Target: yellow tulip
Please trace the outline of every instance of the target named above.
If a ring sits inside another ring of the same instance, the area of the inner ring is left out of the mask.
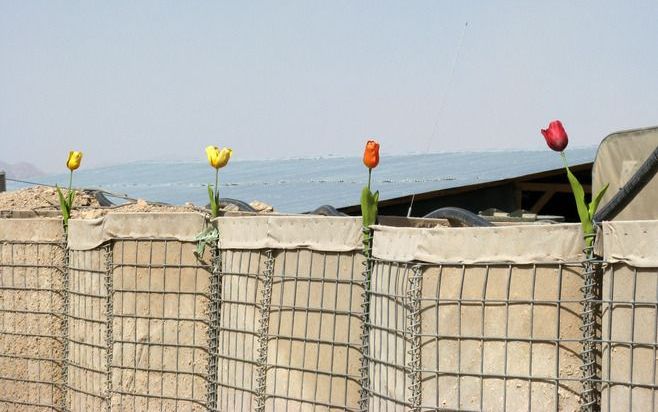
[[[224,148],[220,149],[215,146],[206,146],[206,152],[208,159],[210,165],[216,169],[224,167],[228,162],[232,154],[232,149],[228,148]]]
[[[73,171],[79,168],[82,159],[83,153],[78,151],[70,151],[66,165],[69,170]]]

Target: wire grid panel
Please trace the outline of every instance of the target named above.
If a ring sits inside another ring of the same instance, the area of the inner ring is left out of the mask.
[[[262,279],[261,275],[264,271],[267,257],[264,251],[244,250],[221,250],[222,261],[221,280],[222,297],[221,301],[218,354],[218,383],[217,406],[220,411],[241,410],[254,410],[256,406],[258,363],[258,329],[260,321],[260,305],[262,293]]]
[[[654,411],[658,410],[657,384],[658,342],[658,268],[639,268],[620,263],[608,264],[603,274],[602,289],[602,329],[601,356],[602,366],[601,403],[603,411],[619,411],[623,410]]]
[[[558,265],[426,265],[423,270],[420,298],[420,410],[500,411],[509,410],[557,411],[578,409],[581,388],[579,372],[580,304],[579,288],[583,282],[578,266]],[[381,333],[389,348],[380,347],[377,353],[388,358],[373,361],[372,389],[380,394],[381,410],[399,410],[414,395],[410,390],[414,383],[404,373],[415,372],[403,367],[411,362],[410,337],[402,324],[408,316],[403,298],[407,295],[408,280],[411,275],[411,265],[378,261],[373,279],[373,300],[389,304],[385,309],[372,305],[373,324],[371,335],[381,328],[376,324],[378,319],[386,326]],[[388,298],[384,284],[393,289]]]
[[[64,340],[62,323],[64,308],[63,288],[64,282],[64,245],[57,243],[26,242],[0,242],[0,410],[61,410],[64,402],[63,379]]]
[[[113,240],[113,303],[112,408],[118,410],[204,410],[206,399],[206,380],[208,356],[208,321],[207,316],[211,262],[209,250],[201,261],[194,254],[196,244],[171,240],[120,240]]]
[[[109,296],[106,284],[108,249],[100,248],[86,251],[69,250],[69,331],[68,380],[69,394],[68,405],[72,411],[103,410],[109,406],[107,401],[108,395],[107,391],[109,382],[107,358],[108,353],[107,330],[109,319],[106,309],[106,304]]]
[[[336,253],[297,249],[276,251],[272,277],[272,285],[269,321],[265,410],[357,410],[360,393],[361,333],[363,286],[362,272],[364,259],[362,254],[357,252]]]
[[[407,322],[409,315],[407,298],[412,272],[411,265],[373,260],[373,267],[371,279],[370,304],[369,345],[370,350],[369,361],[370,387],[366,389],[369,393],[369,410],[378,411],[407,411],[411,406],[410,400],[412,395],[410,389],[411,384],[408,374],[407,366],[411,359],[409,355],[411,344],[411,338],[408,333]]]

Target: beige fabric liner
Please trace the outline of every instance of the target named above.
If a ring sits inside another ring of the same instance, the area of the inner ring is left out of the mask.
[[[526,410],[530,404],[532,410],[578,410],[579,382],[567,380],[579,377],[580,300],[581,268],[562,267],[561,271],[557,265],[526,266],[452,266],[427,266],[422,273],[420,320],[421,373],[423,410],[479,410],[481,401],[487,411]],[[370,347],[372,356],[370,381],[374,392],[369,404],[372,410],[408,411],[404,404],[411,396],[409,379],[404,370],[411,360],[409,352],[411,347],[406,308],[400,296],[406,296],[411,270],[393,263],[377,262],[373,271],[371,309]],[[531,385],[527,379],[500,379],[503,375],[535,377]],[[563,379],[556,394],[553,379]],[[557,344],[559,339],[572,341]],[[503,394],[506,389],[507,395],[504,401]],[[501,304],[508,299],[509,305]]]
[[[220,232],[220,241],[222,249],[297,249],[302,248],[330,252],[344,252],[362,249],[361,218],[343,217],[290,216],[258,216],[254,217],[223,217],[215,220]]]
[[[69,221],[69,233],[68,244],[71,249],[78,250],[90,250],[102,244],[111,239],[173,239],[181,241],[192,242],[203,229],[205,224],[205,216],[198,213],[126,213],[124,214],[110,214],[100,219],[73,219]]]
[[[601,336],[603,340],[601,351],[601,374],[604,381],[611,380],[622,384],[609,386],[603,384],[601,397],[602,411],[622,411],[629,410],[632,399],[632,411],[648,411],[655,410],[655,391],[648,387],[643,387],[639,385],[655,385],[654,372],[658,366],[655,351],[653,347],[656,343],[656,329],[658,325],[655,303],[658,299],[656,291],[658,275],[658,268],[636,268],[623,263],[616,263],[607,266],[603,276],[602,296],[605,302],[602,307]],[[626,342],[635,342],[632,347]],[[606,341],[613,341],[612,346]],[[633,306],[629,302],[637,302]],[[632,388],[631,384],[638,385]]]
[[[658,267],[658,220],[651,221],[625,221],[603,222],[602,251],[599,243],[599,254],[602,254],[605,260],[611,263],[623,262],[631,266],[640,267]]]
[[[395,261],[418,261],[432,263],[474,264],[479,263],[548,263],[573,262],[582,260],[583,239],[579,224],[559,224],[561,225],[514,226],[479,228],[442,228],[426,229],[374,226],[373,254],[376,258]]]
[[[592,176],[593,182],[593,192],[597,193],[607,182],[610,186],[601,202],[601,207],[609,202],[617,192],[634,174],[658,145],[658,127],[626,131],[612,134],[605,138],[599,147],[593,167]],[[637,195],[629,205],[613,219],[620,220],[658,219],[658,175],[655,175]]]
[[[62,241],[64,237],[63,227],[61,219],[43,218],[29,219],[0,219],[0,241],[29,242],[51,242]]]

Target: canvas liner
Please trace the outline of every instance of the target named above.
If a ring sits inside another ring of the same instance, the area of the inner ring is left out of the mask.
[[[597,193],[607,182],[610,186],[600,202],[601,207],[610,201],[620,188],[624,186],[640,167],[648,157],[658,146],[658,127],[631,130],[614,133],[606,137],[599,146],[594,163],[592,173],[592,192]],[[613,220],[653,220],[658,219],[658,174],[656,174],[639,192],[634,198]]]
[[[580,290],[582,279],[578,262],[581,258],[582,236],[579,225],[568,225],[485,228],[450,228],[418,229],[375,227],[373,254],[376,259],[372,282],[370,346],[373,350],[370,366],[372,394],[370,404],[372,410],[405,410],[409,408],[461,410],[577,410],[579,405]]]
[[[32,409],[36,404],[55,409],[68,405],[73,410],[97,409],[112,404],[115,409],[205,409],[208,392],[208,293],[210,278],[210,253],[200,261],[193,257],[194,237],[207,223],[196,214],[125,214],[99,221],[70,220],[68,287],[68,398],[63,397],[62,301],[64,260],[60,219],[0,219],[1,308],[4,323],[0,323],[0,360],[5,383],[0,390],[0,407]],[[373,283],[370,295],[370,350],[368,398],[372,409],[402,410],[418,401],[423,408],[503,409],[576,410],[579,391],[578,350],[582,246],[578,225],[530,226],[521,227],[420,229],[376,227]],[[262,401],[265,410],[357,409],[360,385],[362,297],[363,291],[360,219],[281,216],[259,219],[240,217],[219,219],[222,253],[222,297],[216,389],[219,410],[254,409]],[[603,278],[603,410],[651,408],[656,385],[650,367],[637,369],[637,365],[654,364],[657,276],[655,246],[657,222],[605,222],[597,245],[610,263]],[[267,240],[246,238],[244,232],[265,234]],[[28,301],[41,306],[37,314],[29,313]],[[31,336],[13,336],[13,324]],[[39,330],[20,327],[18,318]],[[29,291],[33,279],[42,290]],[[36,382],[13,381],[25,377]],[[16,297],[31,294],[27,301]]]
[[[600,311],[602,315],[602,369],[602,393],[601,398],[603,410],[655,410],[657,405],[656,392],[656,373],[658,366],[657,350],[658,335],[658,221],[634,221],[630,222],[603,222],[603,254],[606,265],[602,281],[602,302]]]
[[[62,219],[0,219],[0,409],[29,410],[34,405],[50,409],[57,409],[64,405],[62,365],[64,360],[64,347],[61,332],[64,309],[64,302],[62,298],[64,265],[64,253]]]

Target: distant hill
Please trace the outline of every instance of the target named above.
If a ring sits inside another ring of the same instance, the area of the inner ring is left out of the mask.
[[[10,178],[21,179],[37,177],[43,176],[46,174],[32,164],[26,162],[22,162],[11,164],[4,162],[0,161],[0,171],[5,171],[6,177]]]

